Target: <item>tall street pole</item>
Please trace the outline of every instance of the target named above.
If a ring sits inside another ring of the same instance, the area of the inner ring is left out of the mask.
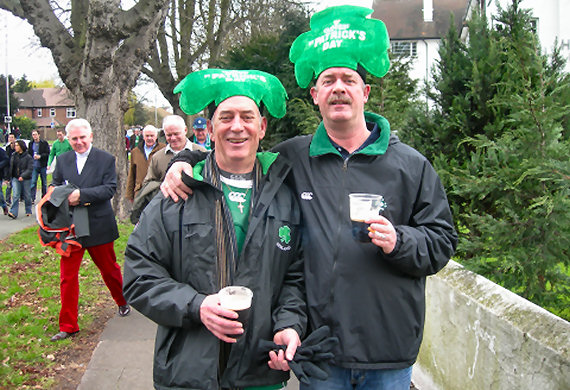
[[[10,110],[9,87],[8,64],[8,17],[6,13],[5,18],[5,46],[6,44],[5,51],[5,69],[6,91],[6,108],[7,106],[6,116],[10,117]],[[9,121],[7,124],[7,129],[8,135],[11,131],[11,125]]]

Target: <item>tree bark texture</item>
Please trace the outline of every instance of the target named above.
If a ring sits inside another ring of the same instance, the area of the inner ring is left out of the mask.
[[[127,168],[125,137],[122,126],[123,115],[128,108],[128,95],[150,53],[151,46],[156,39],[159,27],[163,24],[170,0],[141,0],[129,10],[121,10],[119,0],[71,0],[71,15],[54,8],[56,3],[45,0],[0,0],[0,7],[29,22],[32,26],[42,45],[50,49],[61,78],[75,98],[78,116],[87,119],[93,127],[94,145],[113,154],[116,158],[118,184],[113,203],[117,216],[121,219],[126,218],[127,204],[123,196],[126,182]],[[61,21],[67,16],[66,25]]]

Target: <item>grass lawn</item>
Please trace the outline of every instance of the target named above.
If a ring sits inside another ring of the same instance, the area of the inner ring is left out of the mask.
[[[70,349],[72,341],[68,340],[56,343],[50,342],[50,337],[58,331],[58,316],[60,307],[59,290],[59,257],[53,248],[45,248],[40,245],[37,235],[37,227],[31,227],[11,236],[5,240],[1,241],[2,249],[0,256],[0,342],[0,389],[53,388],[58,373],[61,369],[61,362],[56,357],[66,350]],[[103,282],[98,270],[86,253],[80,269],[79,324],[81,331],[75,339],[95,327],[100,328],[104,325],[95,321],[103,310],[116,310],[116,306]],[[132,224],[119,224],[120,237],[115,243],[115,248],[121,267],[124,259],[124,249],[129,235],[133,228]]]

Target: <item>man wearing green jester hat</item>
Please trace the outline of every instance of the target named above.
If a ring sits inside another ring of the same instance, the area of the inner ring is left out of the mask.
[[[312,379],[309,385],[301,384],[302,390],[377,389],[409,389],[412,371],[422,339],[424,323],[426,277],[442,269],[455,251],[457,238],[445,192],[438,176],[426,158],[391,134],[388,119],[363,110],[371,91],[365,80],[366,72],[382,78],[389,69],[388,53],[389,39],[384,22],[366,17],[372,13],[372,9],[350,6],[340,6],[326,9],[312,16],[311,30],[300,35],[293,43],[290,52],[290,60],[294,63],[297,82],[303,89],[316,77],[310,91],[314,102],[319,108],[323,120],[313,135],[293,138],[278,145],[273,149],[293,161],[289,182],[300,200],[303,219],[303,243],[310,330],[328,325],[339,340],[328,379],[324,381]],[[363,243],[353,240],[348,198],[350,193],[368,193],[382,195],[387,205],[382,214],[367,218],[370,242]],[[189,155],[181,155],[171,168],[161,189],[175,199],[187,196],[179,178]]]
[[[290,372],[269,368],[270,355],[260,360],[257,353],[259,340],[271,340],[286,347],[286,356],[292,360],[306,327],[306,309],[302,258],[300,248],[300,211],[297,199],[284,182],[290,169],[289,163],[275,153],[257,153],[260,141],[265,135],[267,123],[259,108],[262,103],[273,116],[282,117],[285,113],[285,90],[277,78],[264,72],[211,69],[192,73],[177,86],[174,92],[181,92],[180,106],[187,114],[195,114],[213,102],[216,107],[206,127],[217,147],[206,159],[194,167],[193,178],[188,177],[187,182],[195,195],[183,202],[176,203],[161,196],[155,197],[144,211],[128,242],[125,261],[124,294],[133,307],[158,324],[155,347],[153,380],[157,389],[238,389],[260,390],[283,389]],[[218,290],[229,285],[246,286],[254,292],[247,326],[237,321],[238,313],[220,306]]]

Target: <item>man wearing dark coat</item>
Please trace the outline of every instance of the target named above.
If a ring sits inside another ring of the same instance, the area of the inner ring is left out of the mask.
[[[61,281],[60,286],[62,305],[59,317],[59,332],[52,337],[52,341],[63,340],[79,332],[78,320],[78,299],[79,291],[78,274],[85,249],[89,252],[112,296],[119,308],[119,316],[127,316],[131,311],[122,293],[122,276],[120,267],[117,263],[114,248],[114,242],[119,236],[113,209],[110,201],[116,191],[117,182],[114,157],[108,153],[92,146],[93,135],[90,124],[84,119],[73,119],[66,127],[67,136],[73,150],[60,155],[53,176],[53,185],[75,184],[78,188],[68,196],[69,205],[76,208],[83,207],[87,209],[89,225],[89,234],[83,238],[82,248],[72,250],[69,256],[61,256]]]
[[[41,180],[41,197],[45,196],[47,189],[47,165],[50,152],[50,147],[47,141],[41,139],[38,130],[33,130],[32,135],[33,141],[28,146],[28,152],[34,159],[31,183],[31,198],[34,203],[36,199],[37,186],[38,176]]]

